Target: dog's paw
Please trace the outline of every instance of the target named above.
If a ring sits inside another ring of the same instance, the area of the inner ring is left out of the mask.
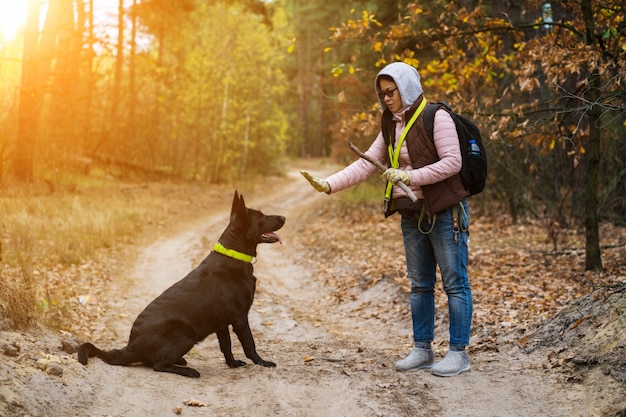
[[[257,364],[266,367],[276,367],[276,363],[269,361],[262,360]]]
[[[239,360],[234,360],[230,361],[227,361],[227,365],[231,368],[235,368],[243,366],[247,365],[246,364],[246,362]]]
[[[182,366],[178,366],[167,363],[156,363],[153,367],[154,371],[161,372],[165,372],[174,373],[182,376],[194,378],[199,378],[201,373],[192,368]]]
[[[179,375],[185,376],[189,378],[200,378],[200,372],[199,372],[192,368],[182,367],[176,367],[176,369],[172,372]]]

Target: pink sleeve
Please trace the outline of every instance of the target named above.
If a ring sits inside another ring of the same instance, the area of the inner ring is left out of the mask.
[[[419,169],[414,169],[409,172],[411,184],[420,185],[425,185],[437,183],[460,172],[462,165],[462,159],[455,125],[451,116],[444,110],[438,110],[435,115],[434,124],[434,143],[440,160],[432,164],[423,167]]]
[[[371,163],[361,158],[359,158],[351,164],[326,179],[331,188],[331,193],[335,193],[344,190],[365,180],[379,170]],[[373,159],[378,161],[387,166],[387,150],[382,133],[379,134],[370,147],[365,153]]]

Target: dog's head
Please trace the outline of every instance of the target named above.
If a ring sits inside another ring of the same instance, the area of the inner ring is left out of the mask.
[[[246,207],[244,197],[235,190],[231,212],[230,225],[233,233],[243,239],[246,245],[255,245],[261,243],[273,243],[278,242],[282,243],[280,236],[276,232],[285,224],[285,217],[277,215],[266,215],[258,210]]]

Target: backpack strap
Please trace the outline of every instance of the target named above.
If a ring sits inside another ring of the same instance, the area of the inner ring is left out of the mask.
[[[434,141],[434,120],[436,111],[443,107],[446,111],[450,112],[451,108],[448,103],[444,102],[439,102],[437,103],[430,103],[424,111],[423,118],[424,116],[424,124],[427,132],[430,138]]]

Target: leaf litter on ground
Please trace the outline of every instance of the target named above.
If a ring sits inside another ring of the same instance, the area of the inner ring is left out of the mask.
[[[508,216],[492,216],[478,211],[472,214],[468,272],[474,300],[474,313],[470,352],[496,352],[522,348],[527,354],[541,349],[544,361],[536,367],[561,372],[563,382],[581,382],[584,378],[581,364],[596,364],[604,360],[604,375],[611,375],[607,388],[626,393],[626,229],[605,223],[600,230],[604,270],[600,272],[584,271],[584,230],[574,228],[558,230],[558,245],[554,245],[554,230],[545,221],[528,219],[515,225]],[[309,262],[315,265],[328,286],[332,288],[335,303],[340,306],[352,300],[352,313],[391,322],[400,318],[411,319],[407,300],[410,286],[406,273],[401,231],[398,218],[385,219],[378,204],[370,203],[356,205],[345,203],[340,199],[331,199],[315,212],[298,233],[303,250],[307,251]],[[397,290],[390,298],[374,300],[364,298],[363,293],[381,282],[391,283]],[[446,321],[447,302],[439,279],[436,290],[437,324]],[[614,403],[626,402],[626,395],[618,393]],[[589,378],[594,378],[592,369],[586,369]],[[597,328],[610,328],[600,335]]]

